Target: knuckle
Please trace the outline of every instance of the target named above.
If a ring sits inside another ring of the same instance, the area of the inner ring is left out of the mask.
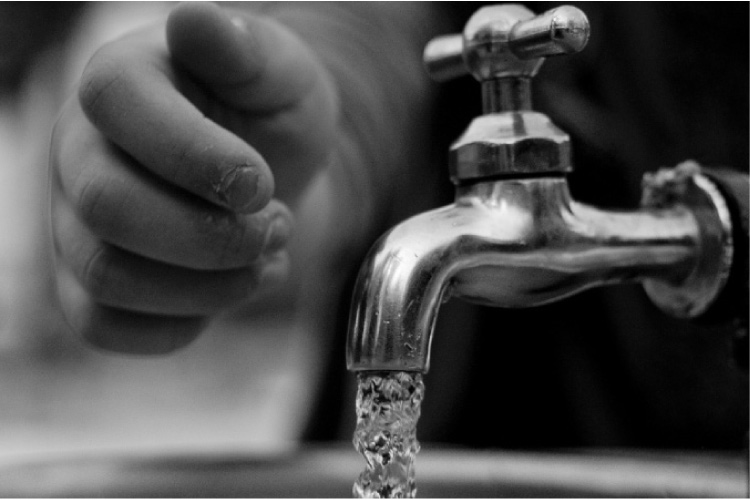
[[[115,95],[125,73],[126,66],[110,45],[106,45],[94,54],[85,69],[81,79],[78,95],[81,106],[92,121],[97,122],[101,116],[102,112],[111,101],[113,95]]]
[[[96,247],[91,254],[86,257],[80,277],[82,286],[90,295],[94,300],[101,299],[106,296],[111,280],[112,258],[111,254],[103,244]]]
[[[254,261],[260,254],[262,242],[262,235],[258,229],[244,218],[233,213],[217,211],[202,217],[198,231],[203,236],[211,256],[212,264],[219,268],[227,268],[244,266]]]
[[[247,252],[252,250],[251,239],[245,225],[241,224],[234,218],[234,223],[223,225],[223,230],[219,232],[220,236],[217,241],[217,263],[223,266],[229,266],[246,263],[249,256]]]
[[[60,161],[61,160],[60,155],[62,147],[61,144],[61,137],[63,125],[63,119],[61,115],[54,123],[52,129],[50,143],[50,148],[49,163],[51,175],[59,175]]]
[[[76,156],[70,151],[76,151],[78,142],[75,137],[71,137],[71,132],[81,131],[75,124],[75,115],[80,113],[80,109],[73,97],[66,102],[56,120],[54,121],[50,137],[49,160],[50,174],[55,181],[61,181],[61,176],[65,175],[65,170],[70,170],[71,164],[71,157]]]
[[[84,223],[91,227],[96,226],[97,222],[101,217],[101,213],[103,210],[103,203],[107,200],[106,191],[106,184],[96,176],[91,176],[82,181],[82,185],[77,191],[75,202],[79,216]]]
[[[235,274],[229,282],[227,287],[226,298],[222,301],[230,306],[248,301],[257,291],[260,285],[260,279],[261,271],[259,263],[242,269]]]

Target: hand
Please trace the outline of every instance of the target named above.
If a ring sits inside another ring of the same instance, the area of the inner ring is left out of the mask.
[[[56,125],[51,145],[52,215],[62,307],[71,325],[93,344],[110,350],[144,353],[169,352],[190,342],[213,316],[241,302],[286,273],[286,243],[291,230],[293,209],[317,172],[328,164],[334,152],[338,111],[337,93],[330,77],[311,50],[289,30],[271,20],[244,13],[231,14],[212,4],[192,3],[177,6],[166,23],[135,32],[100,49],[86,67],[77,98],[70,99]]]

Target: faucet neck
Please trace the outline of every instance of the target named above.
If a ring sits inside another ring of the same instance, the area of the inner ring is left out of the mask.
[[[531,82],[530,78],[517,77],[507,77],[509,78],[495,79],[482,82],[483,113],[488,114],[504,112],[521,111],[529,111],[532,109],[531,90]]]
[[[502,206],[514,206],[523,207],[525,211],[540,213],[555,213],[569,206],[572,200],[566,177],[562,176],[545,176],[525,178],[498,179],[457,186],[455,201],[457,206],[481,204],[491,208]]]

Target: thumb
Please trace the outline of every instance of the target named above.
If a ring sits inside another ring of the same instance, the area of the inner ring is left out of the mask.
[[[331,85],[326,72],[307,44],[282,25],[268,18],[252,13],[227,11],[212,3],[190,2],[180,5],[172,11],[167,23],[167,41],[172,56],[180,66],[210,90],[217,99],[240,110],[258,113],[271,113],[289,108],[313,96],[325,99],[330,107],[332,98]]]

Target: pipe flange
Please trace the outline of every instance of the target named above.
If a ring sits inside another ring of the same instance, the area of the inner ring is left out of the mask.
[[[687,208],[694,216],[699,229],[699,238],[695,263],[689,275],[679,282],[651,279],[644,281],[643,286],[649,297],[659,308],[673,316],[681,318],[695,318],[706,312],[717,299],[727,283],[734,258],[731,215],[725,200],[717,186],[706,176],[701,173],[701,168],[695,161],[686,161],[671,169],[662,169],[653,174],[645,174],[643,181],[643,194],[641,203],[643,207],[664,209],[680,207]]]

